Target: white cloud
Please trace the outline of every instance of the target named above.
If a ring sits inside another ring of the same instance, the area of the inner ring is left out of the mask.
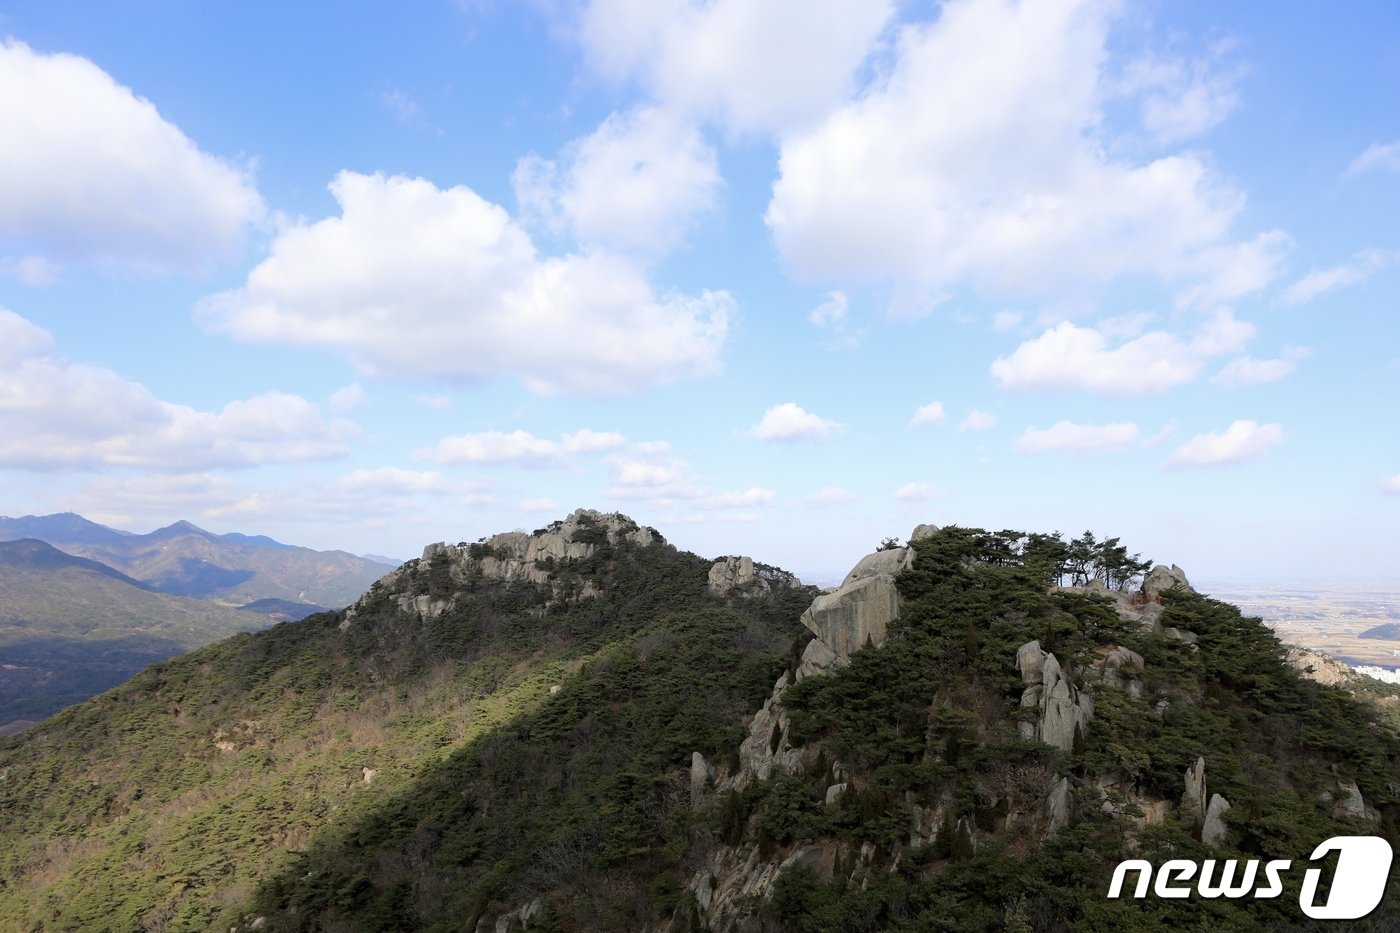
[[[833,291],[828,293],[827,300],[812,311],[809,316],[809,320],[814,326],[836,330],[844,328],[848,312],[848,299],[843,291]]]
[[[429,376],[467,382],[514,376],[534,393],[622,394],[681,377],[714,373],[734,302],[726,292],[656,296],[640,271],[622,258],[599,252],[544,259],[507,212],[462,186],[441,190],[426,180],[342,172],[330,185],[342,215],[283,229],[272,244],[271,255],[251,271],[244,286],[201,301],[199,315],[216,329],[245,340],[319,346],[345,353],[369,373],[386,376]]]
[[[842,426],[834,421],[822,418],[805,410],[793,402],[787,402],[768,408],[759,423],[751,428],[748,433],[752,437],[765,441],[793,442],[800,441],[825,441],[841,430]]]
[[[905,502],[921,502],[944,497],[947,495],[945,491],[931,484],[919,482],[910,482],[900,487],[893,495],[894,500]]]
[[[52,335],[13,312],[0,308],[0,464],[33,469],[116,467],[141,467],[164,470],[194,470],[218,466],[248,466],[332,458],[346,454],[349,442],[359,438],[359,428],[344,420],[325,421],[316,405],[296,395],[273,392],[229,403],[216,413],[160,400],[143,386],[105,368],[67,361],[52,354]]]
[[[556,500],[547,498],[526,499],[519,503],[518,510],[529,513],[538,513],[542,512],[553,513],[562,511],[562,505]]]
[[[1113,423],[1102,425],[1085,425],[1063,420],[1045,429],[1028,427],[1016,443],[1016,450],[1025,453],[1037,453],[1060,450],[1097,453],[1122,451],[1132,446],[1137,442],[1140,433],[1137,425],[1130,422]]]
[[[804,281],[892,281],[897,285],[896,308],[923,308],[962,281],[994,293],[1041,294],[1096,288],[1118,276],[1145,275],[1185,286],[1220,271],[1201,254],[1226,245],[1232,222],[1244,205],[1243,195],[1213,173],[1203,155],[1188,151],[1138,163],[1111,156],[1104,123],[1106,34],[1117,4],[1096,0],[1021,3],[953,1],[942,5],[936,21],[902,29],[892,66],[865,93],[833,112],[817,127],[790,135],[781,142],[780,172],[765,219],[792,274]]]
[[[1304,304],[1326,292],[1339,288],[1362,283],[1393,260],[1393,255],[1377,250],[1371,249],[1358,252],[1347,262],[1329,268],[1312,271],[1289,287],[1283,295],[1283,300],[1290,304]]]
[[[16,247],[50,261],[127,267],[145,271],[199,271],[237,254],[248,225],[261,219],[265,210],[248,171],[203,152],[175,126],[163,119],[151,102],[137,96],[90,61],[70,54],[42,54],[13,39],[0,40],[0,121],[6,140],[0,151],[0,251]]]
[[[713,208],[722,186],[715,153],[695,126],[660,108],[642,107],[624,114],[613,113],[591,134],[568,144],[557,162],[530,156],[520,160],[512,177],[524,218],[557,231],[570,230],[581,242],[654,259],[673,250],[698,218]]]
[[[1002,388],[1017,390],[1084,390],[1116,395],[1158,394],[1194,379],[1209,357],[1239,351],[1253,334],[1253,326],[1222,312],[1209,320],[1189,342],[1163,331],[1153,331],[1112,347],[1101,331],[1064,322],[1020,346],[1009,356],[992,362],[991,373]]]
[[[1243,388],[1281,379],[1294,371],[1296,364],[1289,359],[1280,359],[1258,360],[1248,356],[1243,356],[1230,361],[1211,381],[1226,388]]]
[[[58,500],[59,506],[117,526],[142,525],[184,518],[237,522],[240,526],[273,524],[294,515],[298,522],[364,525],[391,519],[397,522],[440,516],[444,507],[471,507],[492,501],[479,482],[451,479],[433,471],[419,472],[389,466],[359,470],[337,477],[299,479],[296,483],[256,485],[238,482],[211,472],[99,477],[84,488]]]
[[[1283,429],[1277,423],[1260,425],[1250,420],[1237,420],[1221,433],[1203,433],[1192,438],[1174,452],[1168,462],[1168,466],[1209,466],[1242,462],[1259,457],[1283,440]]]
[[[1382,491],[1388,494],[1396,495],[1400,495],[1400,474],[1385,479],[1381,485]]]
[[[421,108],[418,102],[410,95],[398,89],[394,89],[381,93],[380,101],[390,112],[399,124],[404,125],[411,123],[418,119],[421,113]]]
[[[565,434],[560,444],[561,451],[567,454],[581,454],[611,451],[623,446],[626,442],[622,434],[615,432],[599,432],[588,429],[582,429],[571,434]]]
[[[479,488],[479,484],[451,479],[436,471],[415,471],[389,466],[372,469],[358,469],[342,477],[338,482],[338,488],[347,492],[386,495],[418,494],[437,495],[452,495],[472,492]]]
[[[832,339],[825,344],[828,349],[853,349],[859,346],[865,335],[865,330],[850,330],[848,321],[849,301],[845,293],[840,290],[829,292],[825,301],[810,313],[808,319],[814,326],[826,330],[832,334]]]
[[[997,417],[992,413],[980,410],[974,410],[967,415],[958,426],[959,433],[981,433],[993,429],[998,423]]]
[[[806,496],[801,502],[807,507],[829,507],[848,503],[855,500],[854,495],[847,490],[839,487],[826,487]]]
[[[1201,276],[1197,283],[1183,290],[1177,296],[1178,305],[1209,310],[1219,309],[1240,298],[1265,288],[1281,274],[1285,253],[1294,246],[1292,239],[1280,230],[1271,230],[1261,234],[1251,241],[1217,246],[1204,250],[1190,262]]]
[[[1387,143],[1379,143],[1371,145],[1351,161],[1346,170],[1346,174],[1353,175],[1375,170],[1384,171],[1400,172],[1400,139]]]
[[[770,490],[755,486],[739,492],[717,492],[693,475],[687,463],[670,455],[668,448],[652,445],[634,445],[628,453],[613,456],[608,460],[612,473],[608,496],[615,499],[649,501],[663,508],[682,501],[690,508],[702,511],[720,511],[738,508],[765,507],[773,505],[777,496]]]
[[[1130,63],[1125,72],[1120,91],[1129,96],[1138,96],[1143,126],[1157,142],[1165,144],[1179,142],[1199,135],[1219,125],[1241,103],[1236,85],[1243,74],[1239,68],[1224,68],[1220,59],[1228,47],[1218,44],[1210,49],[1210,55],[1191,60],[1151,55]]]
[[[367,400],[367,394],[357,382],[343,387],[334,392],[329,398],[328,405],[331,411],[336,414],[346,414],[362,406]]]
[[[933,401],[918,408],[910,422],[909,427],[940,424],[946,419],[946,413],[942,401]]]
[[[634,80],[669,109],[720,122],[738,132],[775,132],[817,117],[852,92],[854,76],[894,12],[895,3],[883,0],[592,0],[584,11],[577,31],[587,60],[602,76],[618,82]]]
[[[538,437],[519,429],[509,433],[490,431],[443,438],[431,453],[432,459],[441,464],[507,464],[536,468],[561,465],[567,462],[569,456],[604,452],[617,449],[625,444],[624,436],[611,432],[597,432],[587,429],[565,435],[558,441]]]

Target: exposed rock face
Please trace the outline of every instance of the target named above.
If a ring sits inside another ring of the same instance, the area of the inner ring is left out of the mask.
[[[910,545],[917,541],[932,537],[940,531],[939,526],[931,524],[918,524],[908,538],[908,541]]]
[[[1286,662],[1306,678],[1325,685],[1339,685],[1355,680],[1358,676],[1350,666],[1325,654],[1307,649],[1292,647],[1287,650]]]
[[[383,577],[367,595],[347,610],[342,629],[349,626],[372,593],[386,589],[395,594],[399,610],[427,621],[453,609],[453,599],[423,591],[433,585],[428,576],[445,568],[448,583],[454,588],[464,583],[471,572],[479,573],[483,578],[507,582],[524,581],[540,585],[554,585],[553,571],[555,563],[591,557],[603,538],[611,545],[626,541],[643,547],[663,540],[652,529],[641,527],[625,515],[581,509],[535,533],[505,532],[474,544],[449,545],[441,542],[425,546],[421,559],[407,563]],[[575,595],[578,599],[598,596],[597,586],[588,580]]]
[[[1205,817],[1207,806],[1205,779],[1205,759],[1199,756],[1196,763],[1185,772],[1184,779],[1185,788],[1181,802],[1184,812],[1190,815],[1193,827],[1202,825]]]
[[[889,623],[899,615],[900,601],[894,577],[914,563],[915,551],[911,548],[894,548],[873,553],[861,559],[836,590],[817,597],[800,620],[815,636],[805,650],[794,678],[823,676],[847,665],[853,653],[868,645],[878,647],[886,640]],[[820,846],[797,850],[780,862],[761,858],[757,848],[748,850],[722,846],[713,853],[708,866],[693,877],[687,886],[705,928],[723,929],[737,906],[768,895],[783,869],[799,862],[811,865],[829,880],[835,854]],[[753,779],[767,779],[777,772],[797,770],[803,760],[803,749],[791,746],[789,719],[781,699],[792,682],[785,673],[774,685],[772,693],[750,722],[749,733],[740,746],[738,771],[719,779],[718,790],[740,789]],[[744,558],[726,558],[711,569],[710,582],[722,588],[745,574]],[[840,763],[833,764],[834,783],[827,788],[826,803],[835,805],[849,788],[850,775]],[[694,755],[691,774],[693,783],[697,775]],[[862,852],[862,859],[868,862],[873,853]]]
[[[690,788],[692,805],[698,802],[703,796],[714,776],[714,770],[702,753],[697,751],[692,754],[690,774]]]
[[[1092,697],[1079,692],[1062,670],[1054,654],[1044,652],[1036,640],[1022,646],[1017,652],[1017,663],[1026,687],[1022,696],[1021,707],[1037,711],[1033,717],[1019,721],[1022,738],[1041,741],[1067,751],[1073,751],[1076,734],[1082,739],[1093,716]]]
[[[1155,566],[1147,574],[1142,587],[1142,592],[1152,599],[1158,599],[1163,591],[1178,589],[1188,592],[1195,592],[1182,569],[1173,564],[1169,567],[1162,565]]]
[[[1379,822],[1379,812],[1367,805],[1357,784],[1353,782],[1341,781],[1338,786],[1341,796],[1334,808],[1335,816],[1364,819],[1373,822]]]
[[[1123,690],[1133,697],[1140,697],[1142,693],[1141,673],[1146,665],[1142,656],[1127,648],[1120,646],[1108,653],[1104,658],[1103,677],[1105,686]]]
[[[1062,777],[1060,781],[1051,792],[1047,800],[1046,808],[1048,820],[1047,837],[1052,837],[1067,824],[1072,814],[1072,794],[1068,777]]]
[[[785,589],[801,585],[796,577],[789,573],[771,568],[756,568],[751,558],[746,556],[728,556],[722,558],[713,565],[708,575],[707,590],[710,594],[723,597],[732,595],[751,596],[766,593],[776,589]]]
[[[1213,794],[1205,813],[1201,831],[1201,839],[1204,844],[1216,849],[1225,839],[1228,831],[1222,816],[1231,808],[1225,798],[1218,794]]]
[[[748,556],[722,558],[713,565],[708,576],[707,591],[714,595],[727,596],[740,589],[751,588],[755,581],[753,560]]]
[[[816,635],[822,646],[804,657],[804,677],[818,668],[845,667],[853,653],[868,644],[878,647],[884,643],[889,622],[898,616],[901,603],[894,577],[912,564],[915,553],[912,548],[896,548],[873,553],[861,559],[835,591],[817,597],[801,619],[802,624]]]

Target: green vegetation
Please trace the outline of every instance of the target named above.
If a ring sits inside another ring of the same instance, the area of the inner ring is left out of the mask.
[[[839,675],[803,679],[784,694],[793,742],[806,750],[797,771],[690,800],[690,761],[695,750],[732,775],[748,717],[793,668],[807,637],[796,621],[815,593],[802,587],[728,601],[705,596],[708,562],[660,544],[643,547],[585,529],[596,545],[590,557],[550,562],[549,584],[500,583],[442,559],[409,562],[398,581],[373,587],[354,615],[324,613],[177,657],[17,738],[0,740],[0,929],[162,931],[244,928],[257,916],[266,930],[461,930],[542,899],[532,930],[701,929],[688,882],[726,852],[778,862],[809,851],[780,874],[770,897],[747,904],[755,930],[1277,930],[1299,925],[1297,871],[1278,900],[1106,901],[1111,868],[1122,858],[1203,858],[1212,854],[1174,811],[1188,766],[1204,755],[1208,789],[1231,800],[1224,857],[1292,858],[1297,865],[1329,835],[1376,832],[1398,839],[1400,738],[1365,701],[1297,677],[1268,629],[1229,606],[1189,593],[1167,592],[1162,624],[1198,635],[1197,647],[1121,618],[1103,591],[1051,591],[1047,583],[1098,578],[1115,590],[1149,568],[1117,542],[949,528],[916,543],[917,561],[898,579],[904,606],[883,648],[860,651]],[[1096,701],[1088,732],[1069,753],[1019,738],[1022,688],[1015,650],[1035,638]],[[1093,665],[1119,645],[1145,658],[1140,695],[1098,684]],[[1354,780],[1381,822],[1339,818],[1322,794]],[[1074,819],[1047,840],[1045,799],[1064,775],[1074,786]],[[450,600],[446,611],[424,619],[398,608],[405,592]],[[828,806],[825,792],[839,777],[849,788]]]

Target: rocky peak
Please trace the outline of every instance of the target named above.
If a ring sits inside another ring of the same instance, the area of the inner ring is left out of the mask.
[[[558,588],[558,573],[568,562],[590,558],[602,545],[615,546],[624,541],[642,547],[665,542],[660,534],[620,513],[604,513],[589,509],[578,509],[567,516],[531,533],[520,531],[503,532],[471,543],[452,545],[440,542],[426,545],[421,556],[386,575],[348,611],[342,627],[347,626],[372,594],[386,590],[396,596],[399,609],[426,619],[438,617],[454,605],[454,594],[474,572],[484,579],[505,582],[523,581]],[[579,598],[594,598],[600,593],[596,582],[587,579],[575,595]]]
[[[707,590],[710,594],[723,597],[734,595],[746,597],[799,586],[800,582],[793,574],[760,564],[756,564],[749,556],[726,556],[719,559],[711,568],[708,575]]]

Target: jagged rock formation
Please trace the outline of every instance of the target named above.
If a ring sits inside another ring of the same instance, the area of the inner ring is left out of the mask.
[[[1218,794],[1213,794],[1204,816],[1201,828],[1201,839],[1204,844],[1216,849],[1226,838],[1228,831],[1223,819],[1224,813],[1231,809],[1230,805],[1226,799]]]
[[[1132,697],[1140,697],[1143,689],[1141,673],[1146,665],[1142,656],[1128,648],[1120,646],[1107,653],[1103,661],[1103,681],[1106,686],[1124,690]]]
[[[854,652],[867,645],[878,647],[884,643],[888,625],[899,614],[900,600],[894,577],[913,564],[914,551],[910,546],[877,551],[861,559],[835,591],[817,597],[800,620],[816,637],[804,652],[798,678],[846,666]]]
[[[741,789],[752,779],[766,780],[778,772],[793,771],[801,765],[805,750],[792,746],[789,718],[781,699],[792,683],[805,677],[826,675],[849,665],[851,655],[865,646],[880,647],[886,640],[889,623],[899,616],[900,599],[894,578],[914,563],[915,551],[911,546],[876,551],[859,560],[836,590],[818,596],[800,618],[803,625],[815,635],[805,650],[793,680],[786,673],[776,681],[771,694],[750,722],[748,735],[740,745],[738,769],[718,783],[719,790]],[[761,857],[758,848],[747,851],[725,846],[711,855],[711,863],[693,877],[687,887],[704,922],[714,925],[730,915],[735,906],[750,898],[765,896],[783,869],[800,861],[811,863],[829,880],[834,854],[818,846],[796,851],[779,864]],[[850,776],[838,762],[831,768],[836,782],[827,788],[825,803],[834,806],[849,789]],[[728,584],[732,571],[729,557],[711,569],[710,583]],[[911,542],[937,532],[933,525],[919,525],[910,537]],[[873,852],[860,855],[868,863]],[[736,569],[742,574],[744,557]],[[692,757],[692,783],[696,774]],[[929,827],[929,838],[938,826]]]
[[[556,571],[570,562],[590,558],[602,544],[614,545],[625,540],[642,547],[664,541],[658,533],[619,513],[603,513],[588,509],[577,509],[567,517],[531,534],[521,531],[501,533],[472,544],[428,544],[420,559],[408,562],[380,579],[346,614],[342,627],[347,627],[370,600],[381,590],[395,592],[399,609],[425,620],[439,617],[455,605],[450,595],[437,595],[460,589],[472,576],[505,582],[521,581],[555,587],[557,597],[561,594]],[[588,580],[571,597],[579,599],[597,597],[597,586]]]
[[[1341,685],[1356,680],[1358,676],[1352,668],[1343,662],[1322,653],[1299,647],[1289,647],[1286,657],[1287,663],[1305,677],[1318,683],[1329,685]]]
[[[724,597],[735,595],[746,597],[760,595],[779,589],[785,589],[801,585],[793,574],[757,564],[749,556],[726,556],[717,561],[709,571],[706,591],[713,595]]]
[[[1035,712],[1019,722],[1022,738],[1041,741],[1066,751],[1073,751],[1077,739],[1081,743],[1094,713],[1092,696],[1080,692],[1065,674],[1054,654],[1043,652],[1037,639],[1024,645],[1017,651],[1016,662],[1026,686],[1021,699],[1021,708]]]
[[[1142,586],[1142,592],[1151,599],[1159,599],[1162,593],[1168,590],[1177,589],[1189,592],[1195,592],[1182,569],[1173,564],[1169,567],[1164,565],[1155,566],[1147,573]]]
[[[1047,837],[1052,837],[1062,828],[1067,825],[1072,814],[1072,794],[1068,776],[1062,778],[1048,797],[1046,806],[1048,820]]]

